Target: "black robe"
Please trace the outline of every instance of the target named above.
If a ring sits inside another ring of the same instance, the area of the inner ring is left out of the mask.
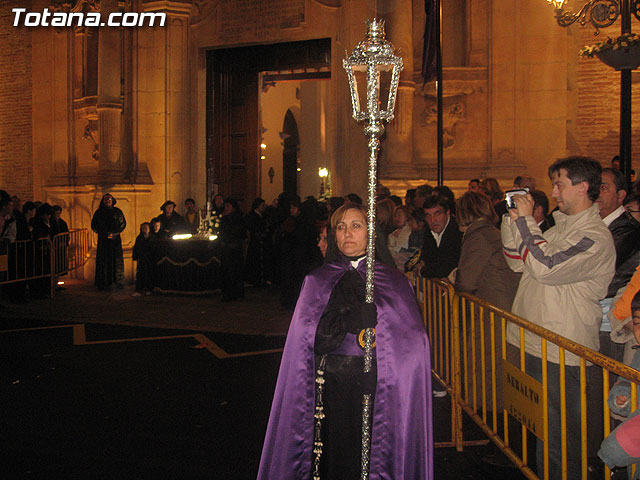
[[[462,236],[457,223],[453,217],[450,217],[450,221],[443,233],[439,247],[428,226],[427,226],[422,250],[421,259],[424,263],[421,273],[424,278],[446,278],[453,269],[457,267],[461,252]]]
[[[160,221],[161,225],[160,232],[160,237],[164,239],[170,238],[174,235],[183,233],[187,231],[183,217],[174,211],[171,216],[167,216],[163,213],[151,221]]]
[[[220,228],[220,240],[222,243],[222,256],[221,260],[222,276],[222,284],[223,300],[228,301],[244,297],[243,263],[243,244],[246,234],[242,220],[242,213],[235,211],[222,217]]]
[[[247,214],[244,218],[244,225],[249,235],[249,240],[245,264],[245,279],[250,283],[256,286],[264,285],[266,282],[266,269],[269,262],[268,257],[271,250],[268,244],[267,224],[264,216],[259,214],[254,210]]]
[[[348,334],[357,337],[363,328],[376,326],[375,306],[369,311],[374,314],[367,315],[365,304],[365,281],[356,269],[348,269],[335,286],[317,327],[314,346],[316,368],[322,365],[324,380],[322,399],[325,416],[322,421],[321,438],[324,446],[319,469],[321,478],[360,479],[362,434],[362,398],[365,393],[371,394],[373,405],[377,373],[377,366],[374,360],[370,374],[364,374],[364,350],[357,355],[339,350]]]
[[[91,227],[94,232],[98,234],[98,240],[96,258],[95,284],[98,289],[103,289],[108,288],[114,285],[118,287],[121,286],[124,280],[124,266],[122,246],[120,234],[126,227],[126,221],[123,213],[118,207],[107,207],[102,204],[94,214],[91,223]]]
[[[133,249],[132,259],[137,262],[135,289],[137,292],[148,291],[152,291],[154,287],[153,282],[153,270],[154,266],[153,257],[153,251],[152,244],[157,240],[150,234],[146,238],[141,232],[136,239]]]

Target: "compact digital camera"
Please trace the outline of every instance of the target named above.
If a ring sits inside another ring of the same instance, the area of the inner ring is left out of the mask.
[[[523,187],[525,188],[510,190],[505,192],[505,198],[508,209],[515,209],[518,207],[512,197],[515,195],[525,195],[529,193],[529,187]]]

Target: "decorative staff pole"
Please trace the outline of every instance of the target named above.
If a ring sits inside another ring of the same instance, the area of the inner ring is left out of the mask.
[[[400,72],[403,68],[403,59],[394,54],[394,47],[385,39],[384,20],[367,21],[367,32],[366,39],[359,43],[351,54],[342,62],[348,76],[354,120],[365,122],[364,133],[368,137],[369,157],[368,182],[368,231],[366,261],[366,303],[373,303],[375,255],[375,228],[376,214],[375,201],[377,165],[377,159],[380,143],[380,138],[384,132],[383,121],[390,122],[394,117],[395,102]],[[372,407],[372,394],[363,394],[362,450],[361,465],[361,480],[369,479],[369,465],[371,440],[370,423]],[[364,338],[365,347],[364,364],[364,372],[369,373],[372,367],[375,332],[374,328],[366,328]],[[366,98],[366,110],[361,109],[360,98]],[[381,109],[386,97],[386,111]],[[367,91],[361,91],[365,85]]]

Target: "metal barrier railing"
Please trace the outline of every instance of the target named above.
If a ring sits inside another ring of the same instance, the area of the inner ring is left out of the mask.
[[[451,317],[452,296],[456,293],[449,282],[433,280],[428,283],[424,280],[414,276],[413,281],[424,322],[430,341],[432,360],[432,372],[437,381],[447,390],[451,403],[451,440],[436,442],[435,447],[455,447],[461,451],[463,446],[486,444],[489,440],[462,440],[462,407],[456,400],[460,388],[459,371],[455,366],[457,350],[455,346],[459,341],[457,334],[457,329],[452,328]]]
[[[16,284],[20,282],[49,278],[51,284],[49,289],[52,296],[55,289],[55,283],[57,276],[65,274],[84,266],[88,258],[90,243],[88,229],[74,229],[68,232],[55,235],[52,239],[44,238],[33,240],[17,241],[4,246],[4,250],[0,251],[0,285],[7,284]]]
[[[72,271],[84,266],[88,258],[88,254],[91,244],[91,240],[87,229],[73,229],[68,232],[62,233],[54,236],[52,240],[55,256],[55,271],[58,275]]]
[[[595,439],[598,443],[611,432],[610,412],[607,402],[610,386],[609,375],[614,374],[629,380],[631,384],[631,413],[637,409],[640,373],[636,370],[468,294],[455,292],[450,284],[442,281],[421,279],[414,282],[432,348],[432,371],[437,380],[442,383],[451,395],[452,442],[436,443],[436,446],[454,446],[459,450],[472,443],[463,441],[461,409],[465,411],[484,432],[522,472],[528,479],[549,478],[549,366],[555,367],[555,363],[549,361],[548,349],[557,347],[559,362],[560,434],[561,472],[553,472],[553,478],[567,478],[568,466],[567,462],[568,454],[574,452],[579,441],[581,478],[587,478],[587,440],[595,440],[587,435],[587,361],[601,371],[603,379],[601,395],[604,401],[602,416],[604,437]],[[579,357],[580,438],[567,439],[567,392],[565,386],[567,369],[566,360],[567,351]],[[539,382],[529,375],[525,354],[525,331],[539,336],[542,354],[541,361],[541,378]],[[528,440],[536,437],[543,441],[543,471],[540,477],[533,470],[528,457]],[[519,346],[507,344],[507,325],[515,330],[519,340]],[[518,439],[509,437],[515,424],[520,434]],[[610,471],[605,467],[605,479],[610,480]],[[590,411],[592,415],[601,413]]]

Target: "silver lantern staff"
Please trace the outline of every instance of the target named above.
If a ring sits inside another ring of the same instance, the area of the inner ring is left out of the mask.
[[[381,137],[384,132],[383,121],[390,122],[394,117],[394,110],[400,72],[403,68],[403,59],[394,54],[394,47],[385,39],[384,20],[367,21],[367,32],[366,39],[359,43],[351,54],[342,62],[348,76],[354,119],[365,122],[364,133],[368,137],[369,157],[368,180],[368,231],[366,261],[366,303],[373,303],[375,254],[375,238],[376,212],[375,203],[377,160]],[[361,480],[368,480],[371,441],[370,422],[372,406],[372,394],[364,394],[363,402]],[[375,330],[367,327],[364,337],[365,348],[364,363],[364,373],[370,373],[372,365]],[[362,81],[358,86],[358,77],[364,75],[366,82],[366,110],[361,109],[359,87],[363,88]],[[381,110],[380,106],[384,104],[384,98],[381,98],[381,86],[386,87],[386,80],[389,80],[386,110]],[[384,78],[385,85],[381,84]]]

